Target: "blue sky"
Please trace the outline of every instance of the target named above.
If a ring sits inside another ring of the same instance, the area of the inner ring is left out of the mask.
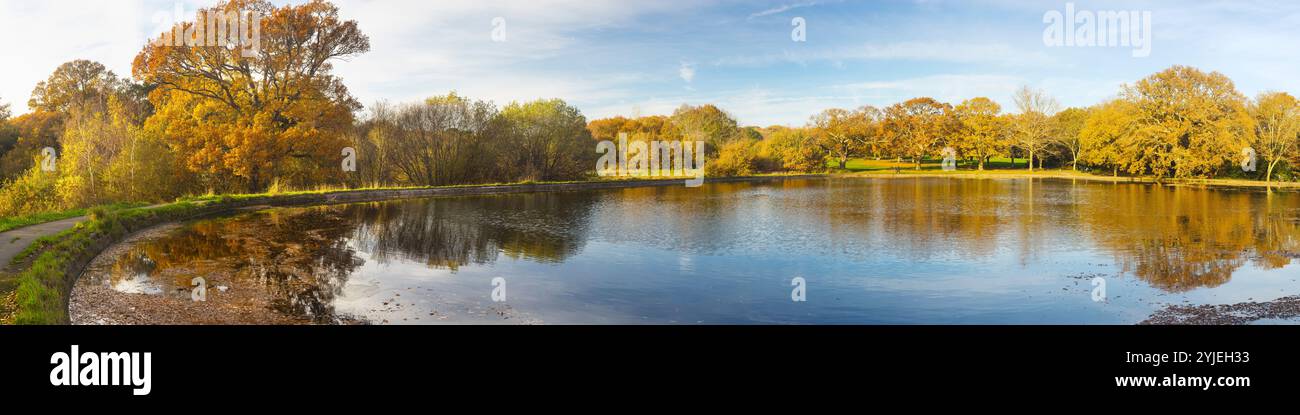
[[[380,100],[410,101],[455,90],[464,95],[504,103],[541,98],[563,98],[591,117],[665,114],[681,104],[717,103],[747,125],[801,125],[813,114],[828,107],[884,106],[919,95],[953,102],[984,95],[1010,107],[1010,92],[1024,84],[1045,90],[1066,105],[1091,105],[1116,94],[1122,85],[1178,63],[1223,72],[1248,96],[1270,89],[1300,93],[1300,57],[1292,51],[1300,42],[1300,1],[1074,1],[1077,11],[1131,10],[1150,11],[1153,33],[1150,57],[1133,57],[1131,47],[1052,47],[1044,44],[1044,13],[1065,10],[1067,2],[995,0],[786,0],[764,1],[706,0],[674,1],[582,0],[469,1],[337,0],[344,18],[356,19],[371,38],[373,52],[335,67],[357,97],[367,104]],[[36,2],[24,0],[0,0],[0,48],[6,52],[0,70],[0,98],[22,112],[32,87],[60,63],[80,57],[100,61],[122,75],[129,74],[131,59],[158,25],[154,16],[170,16],[178,3],[188,15],[207,1],[124,0]],[[807,42],[791,41],[791,20],[799,16],[807,22]],[[492,41],[494,17],[505,18],[506,42]]]

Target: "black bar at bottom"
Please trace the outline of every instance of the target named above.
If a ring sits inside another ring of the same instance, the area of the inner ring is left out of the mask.
[[[465,397],[473,394],[574,392],[661,395],[667,391],[700,393],[722,387],[748,390],[757,395],[816,391],[820,394],[868,391],[878,398],[890,399],[886,392],[990,393],[1023,392],[1070,397],[1090,393],[1143,394],[1193,394],[1288,393],[1300,384],[1293,375],[1300,359],[1292,350],[1300,332],[1288,327],[957,326],[779,327],[686,326],[602,327],[360,327],[0,327],[4,393],[21,400],[94,398],[116,402],[192,401],[197,396],[219,395],[223,401],[342,394],[346,396],[401,399],[430,395]],[[137,386],[52,385],[58,353],[70,354],[75,344],[82,360],[88,354],[149,352],[149,394],[136,397]],[[1119,386],[1118,382],[1143,382],[1150,376],[1157,385]]]

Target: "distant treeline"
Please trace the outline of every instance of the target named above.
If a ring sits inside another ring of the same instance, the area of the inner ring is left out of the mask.
[[[829,164],[843,169],[852,158],[889,159],[910,162],[918,169],[928,159],[938,158],[950,147],[969,168],[982,170],[992,158],[1025,158],[1024,168],[1064,167],[1116,175],[1141,175],[1159,178],[1209,178],[1229,176],[1265,180],[1295,180],[1290,165],[1300,161],[1300,103],[1286,92],[1266,92],[1251,100],[1240,93],[1226,76],[1177,65],[1125,87],[1115,98],[1088,108],[1061,108],[1055,99],[1043,92],[1025,86],[1014,93],[1015,113],[1005,113],[999,104],[986,97],[972,98],[954,105],[923,96],[882,108],[828,109],[814,116],[804,127],[738,127],[733,119],[712,106],[684,107],[670,117],[654,116],[631,119],[620,117],[593,121],[589,126],[596,139],[610,139],[620,132],[629,132],[635,139],[662,140],[680,137],[707,140],[710,150],[709,175],[725,175],[775,171],[815,171]],[[1242,164],[1253,157],[1256,171],[1244,170]]]
[[[355,21],[339,20],[337,7],[324,0],[280,7],[262,0],[228,0],[210,10],[259,12],[264,18],[260,53],[250,58],[223,47],[178,47],[150,42],[134,59],[130,78],[122,78],[95,62],[79,60],[66,63],[36,86],[28,102],[31,112],[13,117],[8,106],[0,107],[0,215],[9,216],[121,202],[161,202],[185,195],[328,186],[425,186],[500,182],[572,180],[595,177],[596,142],[627,133],[631,140],[705,141],[708,176],[725,176],[772,172],[816,172],[845,165],[853,158],[905,160],[917,167],[951,147],[968,168],[981,169],[994,157],[1026,158],[1025,168],[1066,167],[1120,174],[1164,177],[1240,177],[1293,180],[1290,164],[1299,161],[1297,135],[1300,128],[1300,104],[1289,94],[1274,91],[1247,100],[1224,75],[1175,66],[1124,88],[1115,99],[1087,108],[1061,109],[1045,92],[1023,88],[1014,95],[1015,113],[1006,113],[996,102],[979,96],[954,105],[922,96],[884,108],[828,109],[814,116],[802,127],[743,127],[725,111],[713,105],[683,106],[670,115],[588,121],[576,108],[558,99],[498,105],[449,93],[412,104],[377,103],[360,119],[361,106],[331,69],[335,60],[360,58],[371,46]],[[1249,150],[1258,155],[1259,172],[1243,173],[1238,166]],[[340,166],[344,148],[356,149],[356,172],[345,172]],[[42,170],[45,147],[56,150],[56,171]]]

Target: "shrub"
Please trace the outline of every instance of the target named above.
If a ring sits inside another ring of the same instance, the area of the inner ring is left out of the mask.
[[[709,175],[714,176],[742,176],[752,174],[755,170],[755,162],[757,158],[754,141],[747,139],[737,139],[724,144],[720,151],[716,160],[706,163]]]

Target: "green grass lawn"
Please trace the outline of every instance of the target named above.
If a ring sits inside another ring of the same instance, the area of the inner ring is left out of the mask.
[[[897,168],[902,172],[915,171],[915,164],[907,160],[897,162],[893,159],[884,159],[880,160],[859,158],[860,159],[850,159],[846,165],[845,171],[854,173],[859,172],[888,171]],[[1012,159],[1004,157],[994,157],[985,164],[985,170],[1027,169],[1027,160],[1023,158]],[[942,170],[941,159],[923,159],[921,171]],[[977,165],[974,161],[958,160],[958,170],[977,170]],[[827,165],[835,171],[838,167],[838,161],[830,161]]]
[[[78,209],[73,209],[57,212],[49,212],[13,217],[8,217],[0,218],[0,232],[4,232],[10,230],[27,226],[83,216],[89,211],[89,208],[82,208]],[[144,204],[134,203],[120,203],[116,204],[102,206],[106,209],[111,210],[117,210],[135,207],[144,206]]]

